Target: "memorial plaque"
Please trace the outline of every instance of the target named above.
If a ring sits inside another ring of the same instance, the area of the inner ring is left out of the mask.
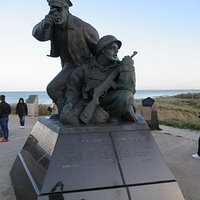
[[[55,150],[52,160],[55,161],[50,164],[46,179],[43,186],[42,193],[47,193],[51,191],[52,187],[59,181],[63,182],[64,187],[64,191],[84,190],[89,189],[99,188],[112,187],[123,185],[117,162],[114,151],[108,132],[90,133],[68,133],[63,135],[59,138],[56,145],[60,147]],[[52,172],[57,168],[57,174]]]
[[[135,185],[143,183],[159,182],[162,181],[174,180],[174,177],[162,159],[161,154],[154,140],[152,135],[149,130],[138,131],[136,130],[134,131],[127,131],[115,132],[111,134],[117,154],[122,170],[126,185]]]
[[[20,172],[16,173],[17,170],[18,172],[18,168],[22,168],[21,173],[26,173],[28,178],[29,178],[31,183],[36,191],[39,193],[42,187],[45,176],[48,168],[55,145],[57,140],[58,134],[39,122],[37,122],[27,140],[21,151],[18,155],[15,163],[12,168],[10,173],[12,178],[14,187],[17,187],[24,192],[24,188],[23,187],[19,187],[18,185],[16,180],[18,180],[23,179],[24,175],[20,177]],[[25,182],[27,181],[23,180],[21,181]]]
[[[57,139],[58,134],[52,131],[52,130],[38,122],[37,123],[33,129],[31,134],[27,140],[20,154],[28,168],[33,177],[33,178],[36,183],[38,188],[41,189],[46,172],[48,168],[49,164]]]

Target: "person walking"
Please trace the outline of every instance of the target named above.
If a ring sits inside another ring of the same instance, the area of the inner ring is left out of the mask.
[[[199,136],[198,142],[198,146],[197,153],[193,154],[192,156],[193,158],[200,159],[200,138]],[[200,118],[200,113],[199,111],[198,118]]]
[[[198,146],[197,153],[193,154],[192,157],[198,159],[200,159],[200,138],[199,136],[198,142]]]
[[[24,128],[25,122],[25,117],[28,113],[28,111],[27,104],[25,103],[23,98],[19,98],[19,100],[16,107],[16,113],[19,117],[20,124],[20,128]]]
[[[8,127],[9,115],[11,113],[11,109],[9,104],[5,101],[5,95],[1,95],[0,98],[0,125],[3,133],[3,137],[0,141],[1,142],[8,142],[9,131]]]

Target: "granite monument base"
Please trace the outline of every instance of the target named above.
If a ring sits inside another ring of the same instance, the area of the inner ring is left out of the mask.
[[[183,196],[173,175],[163,160],[162,156],[154,140],[147,124],[138,113],[138,122],[134,123],[126,122],[118,124],[112,124],[93,126],[79,126],[75,127],[65,126],[56,121],[43,117],[39,118],[24,146],[18,155],[14,163],[10,173],[16,197],[17,200],[116,200],[184,200]]]

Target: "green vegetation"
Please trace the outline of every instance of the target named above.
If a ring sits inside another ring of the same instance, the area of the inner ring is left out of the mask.
[[[198,115],[200,111],[200,93],[194,94],[189,93],[187,94],[183,94],[167,97],[160,97],[152,98],[155,100],[157,108],[157,112],[158,116],[159,124],[171,126],[179,128],[196,130],[200,130],[200,118],[198,118]],[[136,101],[138,110],[140,110],[142,105],[142,99]]]
[[[39,104],[39,109],[38,107],[39,111],[38,109],[39,116],[49,115],[48,111],[47,110],[48,106],[49,106],[51,105]]]
[[[16,104],[10,104],[11,108],[11,114],[16,114]]]

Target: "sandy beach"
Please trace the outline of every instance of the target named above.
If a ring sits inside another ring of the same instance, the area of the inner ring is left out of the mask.
[[[199,200],[200,194],[199,187],[200,189],[200,182],[199,184],[200,176],[199,170],[200,160],[192,159],[191,155],[197,151],[197,140],[200,135],[200,132],[188,130],[177,129],[165,126],[159,126],[163,131],[151,131],[159,147],[164,159],[174,175],[177,181],[186,200]],[[11,168],[18,153],[19,153],[36,122],[38,117],[34,117],[26,116],[26,122],[25,129],[19,129],[19,123],[18,116],[14,115],[10,115],[9,120],[9,131],[10,129],[9,142],[7,143],[0,143],[0,160],[1,158],[0,167],[0,200],[16,200],[13,190],[9,173]]]

